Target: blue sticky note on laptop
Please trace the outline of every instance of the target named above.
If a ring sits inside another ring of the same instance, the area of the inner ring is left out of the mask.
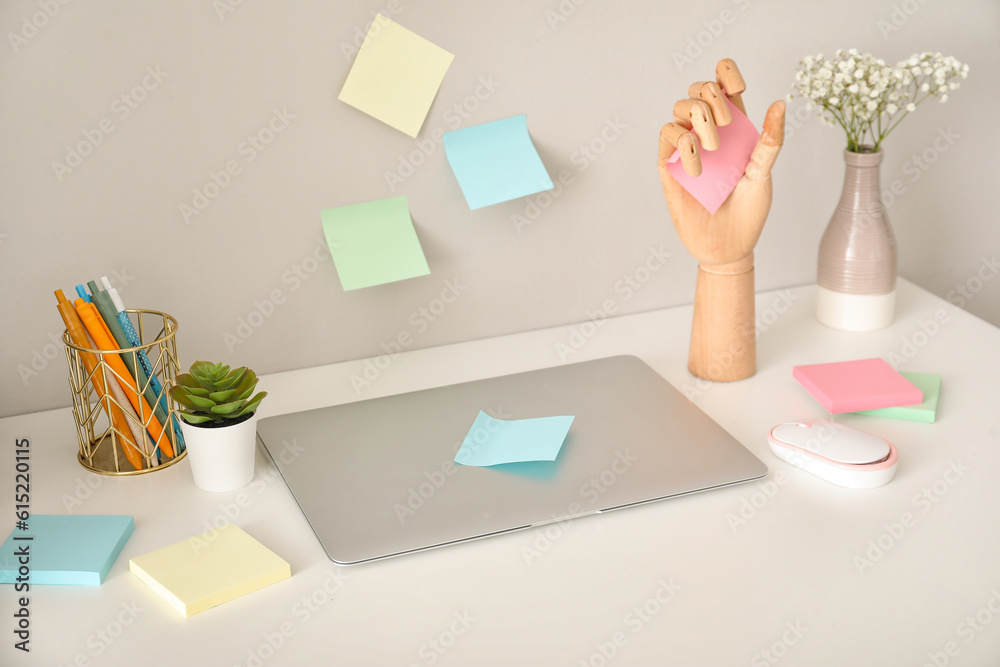
[[[33,515],[26,521],[27,527],[24,531],[16,527],[0,548],[0,583],[12,584],[24,580],[23,568],[27,569],[28,584],[33,585],[100,585],[135,528],[132,516],[110,515]]]
[[[533,461],[554,461],[558,456],[573,421],[574,416],[560,416],[514,420],[500,420],[480,411],[471,428],[454,458],[455,463],[470,466],[491,466],[509,463]]]
[[[531,140],[526,123],[526,115],[522,115],[449,132],[443,135],[445,154],[471,210],[553,189],[553,184]]]

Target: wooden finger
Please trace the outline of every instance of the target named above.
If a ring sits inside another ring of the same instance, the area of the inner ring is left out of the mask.
[[[763,180],[769,177],[770,173],[783,144],[784,133],[785,101],[776,101],[769,108],[766,114],[761,135],[755,147],[745,172],[747,177],[752,180]]]
[[[680,159],[685,172],[694,177],[700,176],[702,172],[702,166],[698,149],[693,133],[689,132],[680,137],[677,148],[680,154]]]
[[[719,85],[735,106],[746,114],[746,110],[742,100],[742,94],[746,88],[745,82],[735,62],[729,58],[720,60],[716,68],[716,77]]]
[[[702,81],[691,84],[689,88],[689,97],[696,99],[700,99],[706,102],[710,108],[717,126],[727,126],[732,120],[732,116],[728,105],[723,98],[722,92],[718,83],[713,81],[708,82]]]
[[[670,144],[672,148],[676,148],[679,139],[682,135],[690,132],[690,128],[676,122],[666,124],[661,131],[661,141],[665,141]]]
[[[690,129],[678,123],[667,123],[660,132],[659,165],[664,167],[674,151],[678,150],[681,162],[685,172],[694,177],[700,176],[702,169],[697,143]]]
[[[673,111],[677,120],[690,122],[701,143],[701,148],[710,151],[719,149],[720,142],[716,125],[714,121],[712,112],[707,103],[701,100],[683,99],[676,103]]]

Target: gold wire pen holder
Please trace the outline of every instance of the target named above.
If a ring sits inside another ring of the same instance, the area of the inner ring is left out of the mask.
[[[79,441],[78,461],[88,470],[105,475],[136,475],[163,469],[182,459],[186,454],[175,404],[166,391],[174,384],[179,367],[176,349],[177,320],[162,312],[128,308],[125,313],[140,343],[134,347],[110,350],[84,348],[73,344],[68,333],[63,334],[69,371],[69,382],[73,399],[73,414]]]

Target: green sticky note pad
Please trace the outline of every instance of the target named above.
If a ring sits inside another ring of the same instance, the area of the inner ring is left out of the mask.
[[[21,566],[26,567],[29,585],[100,585],[135,528],[132,516],[110,515],[31,515],[27,521],[27,528],[23,530],[15,529],[0,548],[0,583],[16,583],[21,575]]]
[[[408,207],[407,196],[402,196],[325,210],[321,214],[324,233],[344,291],[388,283],[429,274],[430,271],[414,228]]]
[[[902,376],[922,391],[924,400],[921,404],[861,411],[855,413],[866,415],[932,423],[936,421],[936,414],[942,382],[941,376],[937,374],[899,371]]]

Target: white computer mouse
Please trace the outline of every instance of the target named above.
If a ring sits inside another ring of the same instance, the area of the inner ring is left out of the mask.
[[[768,438],[771,450],[780,458],[837,485],[850,488],[874,488],[888,483],[894,476],[898,461],[897,451],[893,444],[883,439],[843,424],[824,419],[787,422],[774,427],[770,432]]]

